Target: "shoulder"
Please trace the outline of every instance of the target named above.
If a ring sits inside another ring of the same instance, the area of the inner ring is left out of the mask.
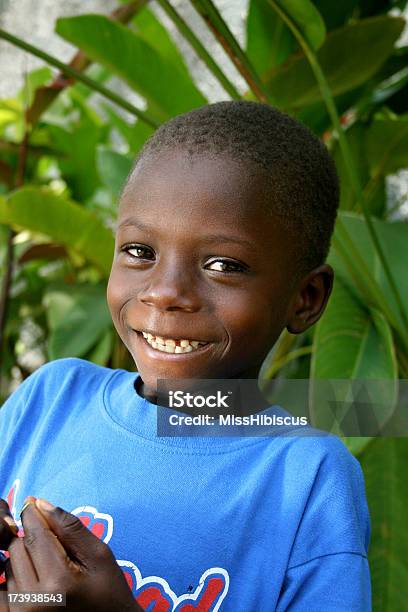
[[[44,378],[57,374],[63,374],[79,370],[88,371],[96,369],[104,370],[108,369],[83,359],[70,357],[68,358],[63,358],[50,361],[42,365],[34,372],[30,376],[30,378],[34,376]]]
[[[310,435],[300,436],[289,446],[288,453],[291,461],[302,476],[303,481],[308,484],[310,491],[309,501],[325,498],[328,505],[333,504],[332,508],[341,504],[346,505],[358,505],[366,509],[364,476],[359,461],[349,450],[343,441],[337,436],[314,430],[319,435]]]
[[[35,383],[45,383],[49,382],[60,385],[73,378],[77,380],[82,377],[86,378],[90,377],[99,378],[107,377],[113,374],[115,370],[101,366],[95,364],[86,360],[78,358],[63,358],[48,362],[44,364],[29,376],[23,384],[30,382]]]
[[[348,449],[341,439],[333,434],[298,437],[290,448],[299,470],[299,480],[306,485],[307,493],[302,520],[299,527],[291,561],[292,564],[302,563],[311,558],[332,553],[349,552],[366,556],[370,538],[370,519],[366,498],[364,476],[359,462]]]
[[[290,435],[281,437],[281,446],[286,460],[302,469],[304,474],[312,472],[314,475],[333,474],[344,475],[349,474],[357,476],[361,471],[360,465],[358,461],[349,450],[345,444],[338,436],[308,427],[302,431],[298,430]]]
[[[104,384],[117,370],[103,367],[79,358],[64,358],[45,363],[24,380],[14,392],[9,396],[1,410],[1,419],[4,423],[7,417],[12,418],[14,421],[26,413],[39,415],[40,411],[46,411],[67,396],[71,402],[86,391],[91,394],[95,390],[103,390]]]

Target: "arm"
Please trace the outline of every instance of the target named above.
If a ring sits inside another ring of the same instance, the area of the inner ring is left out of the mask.
[[[371,589],[369,565],[367,557],[370,535],[370,520],[366,499],[363,473],[358,462],[337,437],[329,436],[317,442],[304,440],[303,457],[316,456],[320,449],[321,455],[298,528],[288,564],[277,608],[278,612],[291,611],[295,612],[312,609],[316,612],[369,612],[371,608]]]

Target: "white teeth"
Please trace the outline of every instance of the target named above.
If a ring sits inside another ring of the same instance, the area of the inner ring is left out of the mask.
[[[142,332],[143,336],[146,340],[154,349],[171,354],[175,354],[188,353],[208,343],[193,340],[183,339],[179,341],[172,339],[166,339],[162,337],[153,335],[148,332]]]

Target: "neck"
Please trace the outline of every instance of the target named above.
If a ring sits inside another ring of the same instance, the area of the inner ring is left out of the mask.
[[[181,390],[185,393],[197,394],[216,395],[218,391],[222,395],[227,395],[228,399],[228,408],[210,408],[205,405],[202,407],[188,406],[183,406],[182,412],[193,416],[207,414],[211,416],[219,416],[220,413],[225,414],[231,414],[243,416],[253,414],[263,410],[269,406],[269,403],[259,388],[257,374],[260,368],[252,368],[235,376],[224,379],[222,383],[216,379],[213,381],[206,381],[205,385],[197,386],[190,386],[182,388],[179,383],[174,391]],[[167,403],[168,393],[158,393],[158,391],[147,387],[140,377],[136,387],[137,394],[151,403],[169,407]],[[162,398],[158,399],[158,395],[163,395],[166,399]],[[227,383],[231,380],[231,384]]]

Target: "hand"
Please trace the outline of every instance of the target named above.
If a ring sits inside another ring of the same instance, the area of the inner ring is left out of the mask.
[[[133,597],[125,578],[109,547],[87,529],[78,518],[58,507],[53,506],[47,502],[30,497],[25,502],[21,516],[24,530],[24,538],[14,538],[9,545],[10,562],[6,566],[7,587],[9,592],[36,591],[51,593],[66,593],[66,610],[70,612],[112,612],[116,611],[143,612]],[[52,608],[35,605],[22,608],[27,612],[51,612]],[[16,608],[10,603],[10,612],[14,611],[19,612],[22,607]],[[60,608],[54,607],[59,612]]]
[[[14,537],[17,535],[18,529],[10,512],[9,507],[6,501],[0,498],[0,550],[8,550],[9,545]],[[5,562],[0,556],[0,574],[2,574],[5,568]]]

